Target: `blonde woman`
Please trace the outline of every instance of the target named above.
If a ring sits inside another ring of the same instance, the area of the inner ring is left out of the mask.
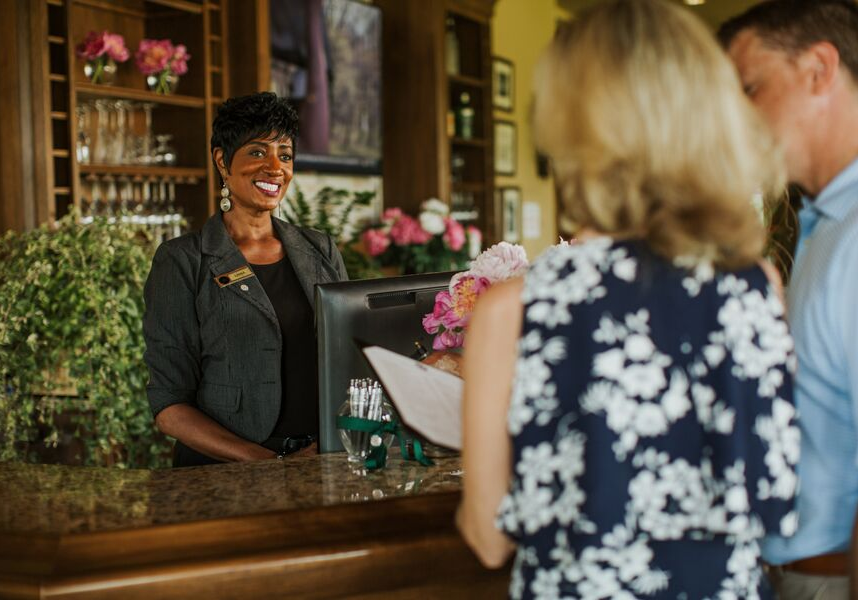
[[[759,598],[770,594],[761,569],[758,540],[769,530],[789,534],[796,526],[793,509],[799,441],[792,401],[793,348],[780,298],[760,264],[765,232],[751,202],[754,194],[776,190],[783,181],[779,153],[742,93],[734,70],[706,28],[685,10],[658,0],[610,0],[581,15],[546,51],[536,77],[534,124],[539,146],[552,158],[563,195],[563,215],[578,227],[578,245],[552,248],[534,263],[524,279],[495,286],[481,299],[471,322],[464,366],[464,494],[457,521],[464,537],[487,567],[502,567],[517,546],[510,593],[515,598]]]

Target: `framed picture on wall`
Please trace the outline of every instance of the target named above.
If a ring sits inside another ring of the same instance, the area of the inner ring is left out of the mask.
[[[506,175],[510,176],[515,175],[516,169],[516,126],[514,122],[508,121],[498,120],[494,122],[494,165],[495,173],[499,175]]]
[[[496,211],[500,218],[500,236],[502,240],[512,243],[517,243],[521,240],[522,234],[521,228],[522,202],[521,188],[515,186],[507,186],[496,189]]]
[[[492,62],[492,90],[493,108],[511,112],[514,108],[515,79],[513,63],[506,59],[498,57],[493,57]]]

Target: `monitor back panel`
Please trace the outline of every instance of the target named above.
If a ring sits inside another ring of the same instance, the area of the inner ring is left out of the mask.
[[[431,351],[432,337],[423,330],[422,317],[433,310],[436,292],[447,288],[454,272],[448,272],[390,278],[331,283],[317,286],[315,295],[319,375],[319,452],[343,451],[343,447],[335,423],[336,414],[346,397],[349,379],[372,376],[370,369],[354,340],[357,339],[372,345],[378,345],[404,355],[411,356],[415,351],[415,341]]]

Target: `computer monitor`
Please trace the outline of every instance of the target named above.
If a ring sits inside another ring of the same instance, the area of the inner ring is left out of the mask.
[[[364,357],[353,340],[359,340],[410,356],[415,353],[415,341],[431,351],[432,337],[423,330],[422,321],[425,314],[432,311],[437,292],[446,289],[454,272],[340,282],[318,285],[315,294],[316,325],[318,345],[319,395],[319,452],[343,451],[343,447],[335,423],[336,413],[345,400],[349,381],[353,378],[372,377],[372,373]]]

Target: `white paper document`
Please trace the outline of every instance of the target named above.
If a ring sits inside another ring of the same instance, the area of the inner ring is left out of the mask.
[[[362,350],[397,410],[403,422],[433,443],[460,451],[462,442],[461,419],[461,405],[464,380],[454,375],[377,346],[371,346]]]

